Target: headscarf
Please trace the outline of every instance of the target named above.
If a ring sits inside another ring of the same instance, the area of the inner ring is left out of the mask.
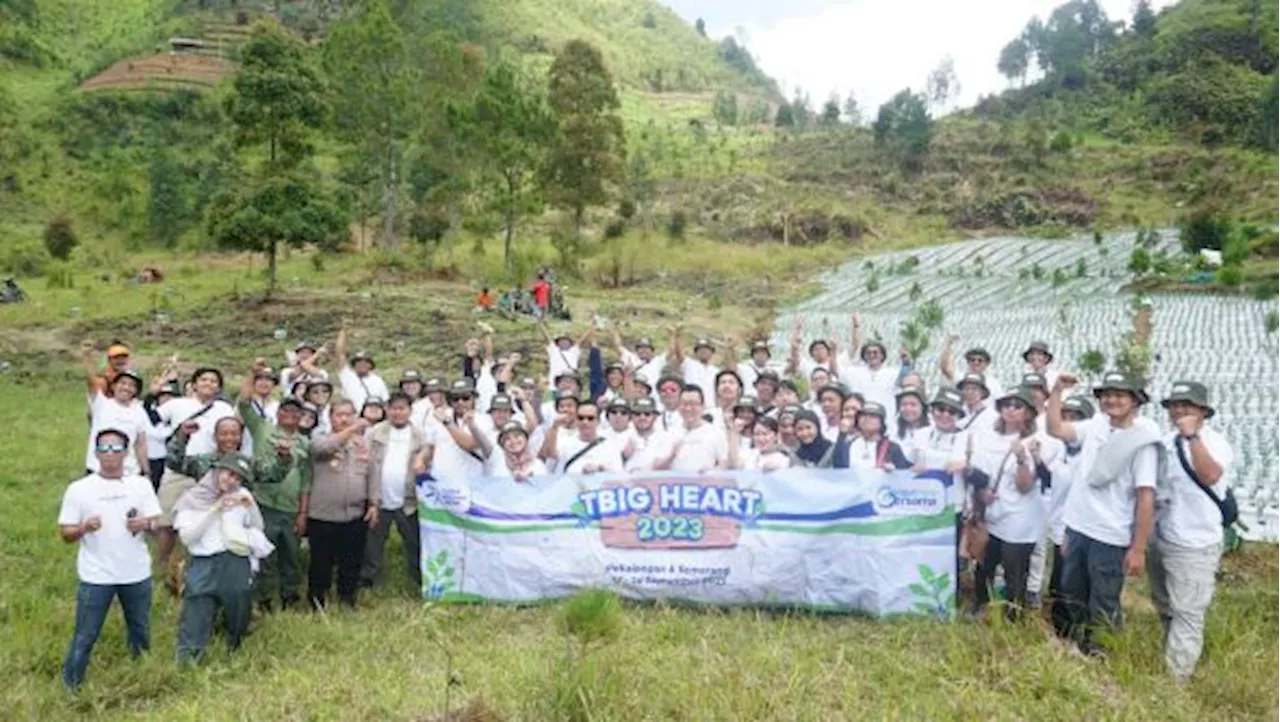
[[[800,442],[795,451],[796,456],[807,465],[816,466],[822,461],[833,444],[821,434],[821,425],[816,413],[804,409],[795,415],[795,421],[797,425],[803,421],[810,421],[818,431],[814,440],[807,444]]]
[[[218,504],[223,494],[218,488],[217,479],[220,468],[214,466],[199,480],[197,484],[181,496],[176,503],[173,510],[175,515],[180,511],[208,512]],[[251,526],[260,530],[264,529],[263,519],[255,499],[249,508]],[[242,484],[238,489],[247,490]]]

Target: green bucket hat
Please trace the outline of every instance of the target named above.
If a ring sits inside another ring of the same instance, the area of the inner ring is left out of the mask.
[[[750,351],[753,355],[757,351],[764,351],[771,356],[771,350],[769,342],[765,340],[757,340],[751,344]]]
[[[1027,349],[1023,352],[1022,356],[1024,360],[1028,360],[1028,358],[1032,352],[1038,351],[1046,355],[1050,363],[1054,357],[1049,348],[1046,342],[1039,340],[1035,340],[1030,343]]]
[[[884,406],[878,402],[868,401],[858,413],[858,417],[865,415],[875,416],[881,419],[882,423],[887,417],[887,412]]]
[[[446,390],[445,384],[437,377],[430,377],[424,383],[423,393],[445,392]]]
[[[214,464],[214,469],[227,469],[237,474],[245,485],[253,483],[253,469],[250,460],[246,457],[237,453],[228,453],[219,457]]]
[[[508,435],[514,433],[518,433],[528,437],[528,431],[523,424],[513,420],[503,425],[499,432],[498,437],[499,442]]]
[[[984,375],[979,373],[966,373],[955,386],[959,391],[966,385],[975,385],[982,390],[984,399],[990,397],[990,390],[986,382]]]
[[[1203,409],[1205,419],[1211,418],[1216,414],[1216,410],[1209,403],[1209,391],[1205,385],[1194,381],[1175,381],[1169,394],[1161,402],[1162,407],[1169,408],[1173,403],[1182,402],[1188,403]]]
[[[1047,379],[1043,374],[1033,372],[1022,375],[1020,386],[1025,389],[1031,389],[1038,388],[1047,392],[1049,389]]]
[[[474,382],[469,378],[464,377],[453,382],[447,390],[447,396],[450,398],[459,398],[474,397],[476,393]]]
[[[1063,401],[1062,408],[1065,411],[1070,411],[1080,415],[1082,419],[1086,420],[1091,418],[1096,414],[1096,409],[1093,404],[1087,397],[1081,396],[1071,396]]]
[[[944,387],[939,389],[929,404],[930,409],[937,407],[951,410],[955,415],[957,419],[962,418],[966,415],[962,397],[958,390]]]
[[[489,411],[492,412],[496,410],[513,410],[513,400],[508,394],[502,393],[493,395],[489,405]]]
[[[913,384],[904,386],[897,391],[894,398],[900,403],[902,398],[909,396],[914,396],[922,405],[926,405],[926,401],[924,390],[918,386]]]
[[[657,408],[654,401],[651,397],[645,396],[634,399],[631,403],[630,408],[633,414],[657,414]]]
[[[1145,380],[1120,371],[1108,371],[1103,377],[1101,382],[1095,386],[1093,391],[1095,396],[1100,398],[1102,393],[1106,391],[1122,391],[1131,393],[1140,405],[1145,404],[1150,400],[1145,388]]]
[[[733,405],[732,410],[736,412],[741,409],[747,409],[752,411],[758,415],[760,412],[758,400],[755,396],[749,395],[742,395]]]
[[[1026,388],[1019,387],[1008,391],[997,400],[997,408],[999,408],[1008,402],[1013,401],[1017,401],[1023,404],[1029,409],[1032,416],[1038,414],[1034,400]]]
[[[964,358],[967,360],[974,357],[982,358],[984,360],[989,363],[991,360],[991,355],[987,350],[981,347],[975,347],[965,351]]]

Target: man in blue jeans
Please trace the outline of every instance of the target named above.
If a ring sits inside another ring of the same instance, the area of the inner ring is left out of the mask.
[[[145,476],[124,474],[124,464],[129,448],[127,436],[119,430],[105,428],[95,435],[94,447],[100,470],[72,483],[65,492],[58,518],[60,535],[66,543],[80,542],[77,560],[78,580],[75,630],[63,667],[63,682],[72,691],[83,682],[93,649],[113,599],[118,597],[122,606],[130,652],[135,656],[149,648],[149,619],[151,604],[151,559],[143,533],[153,531],[162,512],[149,480]]]
[[[1122,622],[1121,597],[1125,576],[1137,576],[1145,570],[1146,549],[1153,530],[1156,486],[1164,467],[1163,435],[1153,421],[1139,417],[1140,407],[1149,400],[1142,379],[1116,371],[1106,373],[1094,389],[1102,413],[1086,421],[1067,421],[1063,415],[1063,392],[1077,383],[1073,374],[1061,373],[1046,404],[1046,431],[1068,445],[1080,444],[1079,476],[1073,481],[1065,503],[1065,533],[1061,593],[1066,619],[1057,632],[1074,640],[1083,653],[1093,656],[1105,652],[1094,633],[1100,625],[1118,630]]]

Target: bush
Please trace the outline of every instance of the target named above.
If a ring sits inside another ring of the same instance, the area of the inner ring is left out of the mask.
[[[52,258],[64,261],[69,259],[72,251],[79,243],[71,221],[67,216],[59,216],[50,222],[45,228],[43,237],[46,250]]]
[[[1151,260],[1150,255],[1144,248],[1138,247],[1133,249],[1128,265],[1128,270],[1136,275],[1141,275],[1151,270]]]
[[[1072,146],[1072,138],[1066,131],[1060,131],[1052,137],[1049,144],[1049,148],[1052,152],[1059,153],[1065,153],[1071,150]]]
[[[1232,234],[1233,225],[1229,218],[1212,211],[1202,210],[1192,214],[1180,226],[1180,239],[1182,247],[1186,252],[1194,254],[1203,249],[1222,250]]]
[[[47,288],[54,289],[69,289],[74,287],[74,274],[72,264],[66,261],[58,260],[54,260],[47,264],[44,270],[44,274]]]
[[[1230,266],[1224,265],[1218,269],[1215,275],[1215,279],[1218,284],[1231,287],[1236,287],[1242,284],[1244,280],[1244,271],[1238,266]]]
[[[616,239],[620,237],[624,234],[626,227],[625,220],[617,218],[610,221],[604,228],[603,235],[605,239]]]
[[[13,243],[4,254],[2,264],[6,273],[19,277],[35,277],[43,275],[45,267],[51,260],[47,251],[42,245],[34,241]]]
[[[1276,333],[1279,328],[1280,330],[1280,313],[1274,310],[1267,312],[1265,320],[1267,333]]]
[[[687,223],[687,216],[682,210],[676,210],[671,212],[666,228],[669,237],[673,240],[683,240]]]
[[[619,202],[618,215],[624,220],[628,220],[628,221],[634,217],[637,211],[636,203],[631,198],[624,198]]]
[[[652,12],[647,12],[642,21],[642,26],[647,29],[653,29],[657,27],[657,23],[656,18]]]

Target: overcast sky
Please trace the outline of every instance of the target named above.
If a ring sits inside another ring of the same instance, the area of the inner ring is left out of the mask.
[[[948,54],[953,58],[962,89],[959,105],[971,105],[980,95],[1004,89],[1007,83],[995,68],[1000,49],[1019,32],[1034,14],[1044,19],[1063,0],[663,0],[690,23],[700,17],[706,21],[709,36],[717,38],[743,30],[749,48],[764,71],[782,83],[789,98],[797,85],[807,91],[816,107],[834,90],[842,97],[853,90],[866,116],[904,87],[922,90],[929,72]],[[1109,18],[1129,20],[1134,0],[1099,0]],[[1152,0],[1156,9],[1171,4],[1171,0]]]

